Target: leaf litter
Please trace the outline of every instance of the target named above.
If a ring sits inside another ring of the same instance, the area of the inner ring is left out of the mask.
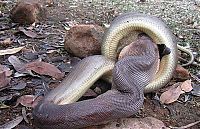
[[[19,27],[19,31],[22,32],[27,36],[31,38],[36,38],[38,35],[31,30],[26,30],[25,28],[21,27]]]
[[[0,128],[3,129],[11,129],[17,126],[18,124],[22,122],[23,118],[22,116],[19,116],[17,117],[11,121],[8,122],[3,125],[0,125]]]
[[[17,102],[15,106],[13,107],[16,107],[20,104],[26,107],[35,107],[42,98],[41,96],[29,95],[24,95],[20,97],[17,99]]]
[[[180,82],[176,83],[170,87],[169,88],[168,90],[161,94],[160,98],[160,102],[164,104],[169,104],[175,102],[177,99],[178,101],[178,99],[180,95],[185,93],[188,92],[192,91],[193,87],[192,86],[191,80],[187,80],[181,83]]]
[[[21,47],[13,48],[2,50],[0,50],[0,56],[12,54],[14,54],[22,50],[24,47],[23,46]]]
[[[11,38],[6,38],[5,40],[1,41],[0,40],[0,45],[3,46],[8,46],[12,44],[13,42],[12,43]]]
[[[25,74],[33,75],[34,74],[30,71],[33,71],[41,75],[48,75],[57,79],[60,79],[64,77],[64,75],[58,68],[51,64],[38,60],[32,62],[26,63],[21,62],[16,56],[10,56],[8,59],[8,60],[13,66],[18,73]]]
[[[11,79],[6,76],[6,72],[0,72],[0,91],[5,89],[9,87],[8,83],[9,84],[11,80]]]
[[[48,75],[57,79],[60,79],[64,77],[64,74],[57,68],[53,65],[45,62],[39,61],[35,61],[33,62],[27,63],[25,67],[26,70],[31,70],[39,74],[44,75]]]

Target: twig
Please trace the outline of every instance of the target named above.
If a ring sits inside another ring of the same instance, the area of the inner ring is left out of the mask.
[[[191,65],[200,67],[200,64],[196,63],[197,62],[193,62],[190,64],[184,66],[186,66]],[[180,60],[184,62],[189,62],[187,60],[181,57],[179,57]]]
[[[28,120],[26,110],[24,106],[22,109],[22,115],[26,123],[30,123]]]
[[[200,121],[195,121],[197,122],[191,123],[190,124],[180,127],[175,127],[169,126],[170,129],[186,129],[191,127],[199,123],[200,123]]]

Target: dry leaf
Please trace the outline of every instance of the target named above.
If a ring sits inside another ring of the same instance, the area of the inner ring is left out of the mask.
[[[19,27],[19,30],[25,34],[27,36],[31,38],[36,38],[38,35],[32,31],[30,30],[26,30],[22,27]]]
[[[33,101],[34,103],[35,96],[33,95],[23,95],[25,96],[21,96],[21,97],[17,99],[17,104],[16,105],[20,104],[19,103],[24,106],[28,107],[32,107]]]
[[[25,88],[27,84],[28,83],[23,82],[19,82],[19,83],[15,85],[8,89],[17,90],[21,90]]]
[[[25,67],[27,71],[28,70],[31,70],[41,75],[48,75],[53,77],[57,79],[59,79],[65,76],[64,75],[58,68],[55,67],[55,66],[45,62],[39,61],[33,61],[35,62],[27,63]]]
[[[3,109],[10,108],[10,106],[3,104],[5,103],[0,103],[0,109]]]
[[[15,56],[10,56],[8,59],[8,60],[13,66],[17,72],[15,73],[14,77],[19,77],[29,75],[33,76],[37,76],[38,75],[34,75],[31,71],[32,70],[26,70],[25,66],[27,66],[22,62]]]
[[[197,84],[193,84],[193,90],[191,91],[192,95],[199,96],[200,98],[200,83],[199,85]]]
[[[182,93],[182,90],[179,85],[180,85],[180,83],[176,83],[170,87],[169,90],[168,90],[161,94],[160,98],[160,102],[165,104],[169,104],[176,101]]]
[[[9,68],[4,65],[0,65],[0,72],[5,72],[6,76],[8,77],[12,75],[12,70],[9,69],[11,68]]]
[[[189,71],[181,66],[182,65],[177,65],[175,72],[176,71],[175,77],[176,76],[179,78],[188,78],[190,75]]]
[[[18,59],[17,57],[12,55],[12,56],[9,57],[8,60],[13,66],[17,72],[21,73],[24,72],[25,69],[24,68],[25,64]]]
[[[0,91],[6,88],[9,88],[7,86],[10,82],[10,78],[7,78],[6,76],[6,72],[1,72],[0,75]]]
[[[12,44],[12,42],[10,38],[6,38],[6,39],[0,42],[1,45],[3,46],[7,46]]]
[[[16,48],[8,49],[4,50],[0,50],[0,56],[3,55],[14,54],[22,50],[24,47],[18,47]]]
[[[27,116],[26,109],[24,106],[22,109],[22,113],[23,119],[24,119],[26,123],[30,123],[28,120]]]
[[[13,93],[5,96],[0,97],[0,103],[6,101],[12,101],[13,99],[14,98],[20,95],[20,93],[19,92],[15,92],[17,93]]]
[[[193,89],[191,80],[187,80],[185,81],[180,85],[181,89],[185,92],[189,92],[193,90],[191,89]]]
[[[3,125],[0,125],[0,129],[11,129],[18,125],[20,123],[22,123],[20,122],[24,119],[23,118],[22,116],[19,116],[13,120],[8,122]]]
[[[16,103],[15,107],[19,105],[17,104],[20,104],[26,107],[35,107],[42,98],[43,97],[37,97],[33,95],[25,95],[23,96],[22,96],[17,99],[17,103]]]

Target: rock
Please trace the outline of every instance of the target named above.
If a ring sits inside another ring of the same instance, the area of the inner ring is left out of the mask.
[[[31,24],[35,22],[38,22],[45,19],[46,17],[46,10],[41,2],[40,2],[36,0],[25,0],[18,2],[13,8],[10,13],[10,17],[13,22],[23,24]]]
[[[82,57],[86,57],[91,55],[100,54],[101,52],[101,44],[104,32],[104,30],[101,26],[95,25],[90,25],[83,24],[79,25],[75,25],[68,31],[66,31],[65,44],[65,49],[70,53],[74,54],[75,56]]]

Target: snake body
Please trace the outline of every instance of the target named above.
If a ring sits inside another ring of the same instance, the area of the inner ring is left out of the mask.
[[[59,86],[50,92],[34,109],[33,116],[38,127],[45,128],[66,128],[64,129],[80,128],[92,125],[109,120],[130,116],[137,112],[143,103],[143,92],[150,92],[164,86],[171,78],[177,62],[177,46],[172,33],[164,23],[158,18],[152,16],[141,14],[131,13],[127,13],[118,17],[112,22],[110,27],[105,34],[102,46],[102,55],[91,56],[84,59],[74,68]],[[155,46],[149,43],[143,44],[144,52],[140,55],[128,56],[116,62],[117,50],[119,40],[133,31],[141,31],[145,33],[157,44],[165,44],[172,52],[168,55],[164,56],[160,62],[160,66],[158,71],[155,75],[156,70],[155,65],[158,56],[158,51]],[[105,75],[112,71],[113,84],[116,89],[113,89],[101,95],[94,99],[76,102],[96,80]]]

